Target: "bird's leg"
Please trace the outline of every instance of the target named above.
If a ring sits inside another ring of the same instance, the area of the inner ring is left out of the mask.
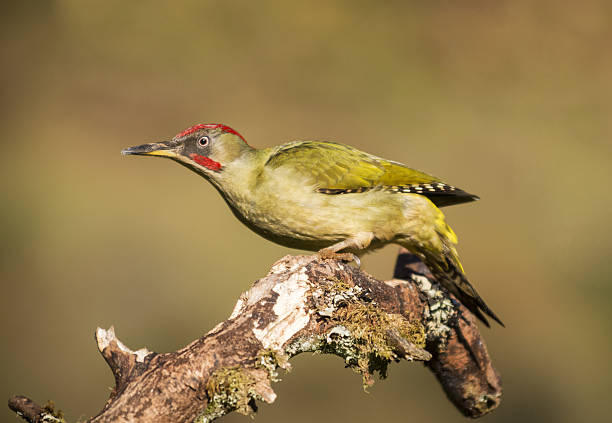
[[[354,261],[358,268],[359,268],[361,264],[359,258],[356,254],[350,253],[340,253],[334,250],[335,246],[343,243],[339,243],[326,248],[319,250],[316,254],[322,259],[327,259],[340,260],[348,262]],[[341,247],[339,250],[343,249]]]
[[[335,259],[349,262],[354,261],[358,268],[361,264],[359,257],[355,254],[349,252],[341,253],[339,251],[346,249],[351,249],[357,251],[366,249],[370,244],[374,236],[371,232],[363,232],[320,250],[317,253],[321,259]]]

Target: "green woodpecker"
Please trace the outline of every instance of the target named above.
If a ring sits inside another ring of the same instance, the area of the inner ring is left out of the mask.
[[[438,207],[474,201],[477,197],[443,182],[437,178],[404,165],[368,154],[346,145],[331,142],[299,141],[264,149],[253,149],[238,132],[223,124],[200,124],[182,131],[169,141],[141,145],[122,150],[123,155],[142,155],[167,157],[183,165],[207,179],[220,193],[236,217],[252,230],[267,239],[288,247],[318,252],[324,258],[349,258],[379,248],[388,243],[399,244],[420,257],[440,282],[488,326],[484,313],[503,325],[497,316],[492,312],[465,277],[456,249],[457,238]]]

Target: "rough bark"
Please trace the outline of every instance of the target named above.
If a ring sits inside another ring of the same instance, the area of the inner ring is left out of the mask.
[[[386,377],[387,363],[401,360],[424,361],[440,382],[448,397],[463,414],[477,418],[495,409],[500,404],[502,391],[500,376],[493,367],[484,342],[469,311],[441,289],[417,258],[404,252],[398,258],[394,280],[383,282],[374,279],[366,273],[344,263],[308,256],[286,257],[275,263],[267,276],[257,281],[239,299],[230,317],[201,338],[173,353],[159,354],[143,349],[132,351],[116,338],[113,328],[96,330],[96,339],[99,349],[115,376],[115,387],[102,411],[88,422],[207,422],[234,410],[246,414],[256,411],[255,400],[271,403],[277,398],[270,383],[276,381],[279,368],[289,369],[289,358],[302,352],[313,351],[336,354],[344,358],[347,365],[362,375],[364,387],[372,385],[375,372]],[[12,397],[8,406],[29,422],[64,421],[62,416],[51,406],[40,407],[25,397]]]

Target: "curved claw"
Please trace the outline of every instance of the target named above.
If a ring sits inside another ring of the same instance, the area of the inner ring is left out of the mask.
[[[361,268],[361,263],[360,259],[356,254],[350,253],[340,253],[327,250],[323,249],[316,253],[321,259],[325,259],[340,260],[344,262],[349,262],[347,263],[354,262],[357,268]]]

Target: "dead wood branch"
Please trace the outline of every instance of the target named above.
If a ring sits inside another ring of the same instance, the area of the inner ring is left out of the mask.
[[[289,368],[288,359],[302,352],[314,351],[339,355],[345,359],[346,364],[362,375],[364,386],[372,385],[375,372],[386,377],[387,366],[392,360],[424,361],[440,382],[448,397],[464,415],[478,417],[495,409],[501,401],[501,381],[491,362],[485,346],[471,314],[437,285],[425,267],[413,256],[404,252],[399,256],[394,280],[382,282],[353,267],[339,262],[318,260],[315,256],[288,256],[275,263],[267,276],[259,280],[240,297],[229,319],[219,324],[207,334],[179,351],[159,355],[146,349],[133,351],[118,340],[113,329],[95,331],[98,348],[115,375],[115,387],[102,411],[88,422],[207,422],[234,410],[246,414],[256,411],[255,400],[272,403],[276,397],[270,382],[276,381],[279,368]],[[61,415],[47,408],[41,408],[25,397],[12,397],[8,405],[29,422],[52,421],[64,422]],[[42,420],[51,416],[57,420]]]

